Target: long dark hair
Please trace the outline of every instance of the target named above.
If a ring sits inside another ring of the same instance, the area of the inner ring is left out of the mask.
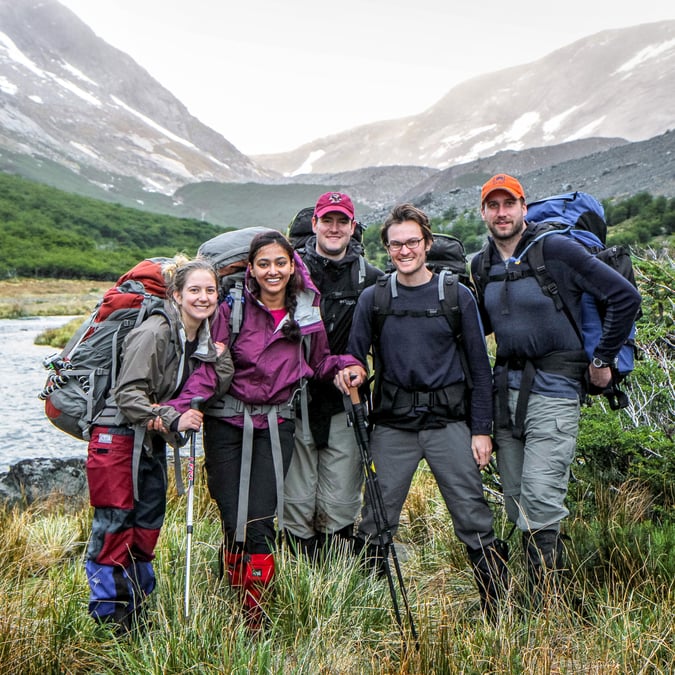
[[[286,338],[293,342],[299,342],[301,338],[300,326],[295,319],[295,311],[297,307],[297,296],[303,287],[302,279],[296,265],[294,274],[291,275],[285,290],[285,297],[284,306],[289,315],[289,320],[282,327],[282,332]],[[290,261],[295,263],[293,246],[281,232],[272,230],[256,235],[251,242],[248,257],[248,261],[252,267],[258,252],[262,247],[272,244],[278,244],[288,256]],[[253,276],[249,276],[249,290],[259,298],[260,286]]]

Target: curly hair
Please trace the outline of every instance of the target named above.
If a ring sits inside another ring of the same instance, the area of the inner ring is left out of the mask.
[[[284,306],[289,316],[289,320],[282,327],[282,332],[287,339],[292,342],[300,342],[301,338],[300,326],[295,319],[295,313],[297,306],[297,299],[298,293],[305,288],[296,264],[295,272],[290,277],[285,290]],[[278,244],[288,256],[291,262],[295,263],[294,251],[293,247],[287,238],[282,233],[274,230],[257,234],[252,240],[249,248],[248,261],[252,266],[261,247],[273,244]],[[260,287],[257,281],[251,276],[249,280],[249,289],[251,293],[258,297],[260,293]]]

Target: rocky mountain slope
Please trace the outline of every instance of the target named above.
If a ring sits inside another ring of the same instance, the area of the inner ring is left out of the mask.
[[[672,97],[675,74],[675,21],[599,33],[555,52],[533,64],[485,75],[458,86],[423,115],[364,126],[311,144],[283,156],[247,158],[224,138],[191,116],[185,106],[128,56],[107,44],[56,0],[0,0],[0,169],[71,192],[175,216],[198,218],[229,228],[263,224],[284,228],[298,209],[312,203],[321,191],[341,189],[352,193],[359,217],[370,221],[404,198],[427,206],[433,216],[452,206],[474,208],[476,187],[492,173],[507,170],[532,181],[541,196],[560,190],[560,185],[596,187],[600,197],[621,195],[643,189],[674,196],[672,157],[665,152],[673,137],[645,143],[641,139],[660,135],[673,124]],[[277,171],[291,171],[294,176],[283,176]]]
[[[128,56],[101,40],[69,10],[54,0],[0,0],[0,148],[10,152],[38,157],[80,173],[106,190],[115,190],[125,176],[137,179],[145,190],[170,194],[186,183],[208,180],[229,181],[260,180],[270,175],[221,136],[189,114],[185,106]]]
[[[480,187],[493,173],[504,172],[518,176],[524,187],[529,201],[568,191],[577,190],[589,192],[599,199],[623,199],[642,191],[671,198],[675,197],[675,130],[645,141],[621,144],[560,161],[546,162],[536,157],[548,149],[538,149],[519,152],[503,152],[486,159],[456,166],[439,172],[400,195],[398,201],[410,201],[422,208],[431,216],[440,216],[451,208],[457,211],[478,210],[480,199]],[[386,209],[374,209],[364,217],[366,223],[379,222],[386,214]],[[559,146],[549,149],[555,152],[561,150]]]
[[[308,143],[288,153],[255,156],[256,161],[283,174],[348,171],[360,167],[399,164],[424,165],[442,169],[503,151],[561,144],[588,137],[624,138],[629,141],[645,140],[671,129],[674,123],[672,93],[675,89],[675,20],[601,32],[577,41],[532,63],[486,74],[469,80],[453,88],[436,104],[419,115],[366,125]]]

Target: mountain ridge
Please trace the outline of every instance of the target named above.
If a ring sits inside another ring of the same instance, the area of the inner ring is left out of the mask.
[[[419,164],[442,169],[491,155],[501,150],[513,150],[557,144],[587,137],[620,137],[630,141],[644,140],[663,133],[673,126],[672,93],[675,88],[675,20],[599,32],[561,48],[531,63],[484,74],[458,84],[436,103],[418,115],[368,124],[307,143],[289,152],[252,156],[256,161],[282,174],[352,170],[366,165]],[[620,96],[620,105],[613,103]],[[649,114],[644,114],[647,102]]]
[[[158,213],[204,220],[226,227],[269,224],[280,228],[321,192],[340,189],[351,193],[364,220],[373,218],[398,201],[408,199],[428,205],[433,215],[443,212],[449,202],[474,206],[472,191],[490,174],[507,170],[525,178],[531,175],[544,194],[559,191],[561,185],[584,183],[609,198],[608,184],[620,195],[646,185],[654,194],[674,195],[671,158],[663,153],[672,141],[659,130],[672,121],[670,100],[675,68],[675,20],[600,33],[578,41],[533,63],[487,74],[458,85],[419,118],[411,137],[417,145],[423,138],[426,149],[404,144],[399,119],[353,129],[321,159],[314,162],[313,171],[287,176],[239,152],[229,141],[193,117],[186,107],[130,57],[101,40],[69,10],[55,0],[0,0],[0,169],[74,193]],[[564,77],[578,76],[585,92],[606,87],[591,112],[596,120],[604,108],[618,108],[615,134],[589,135],[559,143],[537,143],[536,131],[551,122],[551,102],[537,111],[537,101],[551,99],[568,112],[558,129],[574,118],[577,133],[583,120],[568,100],[566,109],[548,90],[532,85],[532,98],[513,107],[511,94],[496,87],[506,75],[520,83],[538,78],[554,90]],[[456,142],[463,159],[444,166],[428,166],[423,158],[450,146],[453,129],[478,129],[488,121],[467,100],[484,100],[486,91],[493,92],[503,128],[522,130],[509,139],[496,129]],[[401,151],[401,163],[376,162],[379,146]],[[467,159],[474,145],[490,149],[487,156]],[[649,133],[653,125],[655,142],[631,141],[629,137]],[[514,124],[535,111],[539,118],[537,124]],[[348,168],[342,169],[334,158],[344,151]],[[364,139],[363,129],[374,127],[378,132]],[[309,158],[305,152],[294,164],[300,166]],[[354,168],[353,156],[367,165]],[[505,139],[488,147],[495,137]],[[458,90],[464,103],[457,106]],[[584,160],[591,156],[594,167]]]

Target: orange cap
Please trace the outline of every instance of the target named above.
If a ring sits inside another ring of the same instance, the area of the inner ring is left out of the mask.
[[[515,178],[504,173],[495,175],[491,178],[482,186],[481,195],[481,204],[483,204],[490,193],[496,190],[504,190],[508,192],[513,196],[519,199],[525,199],[524,191],[519,181]]]

